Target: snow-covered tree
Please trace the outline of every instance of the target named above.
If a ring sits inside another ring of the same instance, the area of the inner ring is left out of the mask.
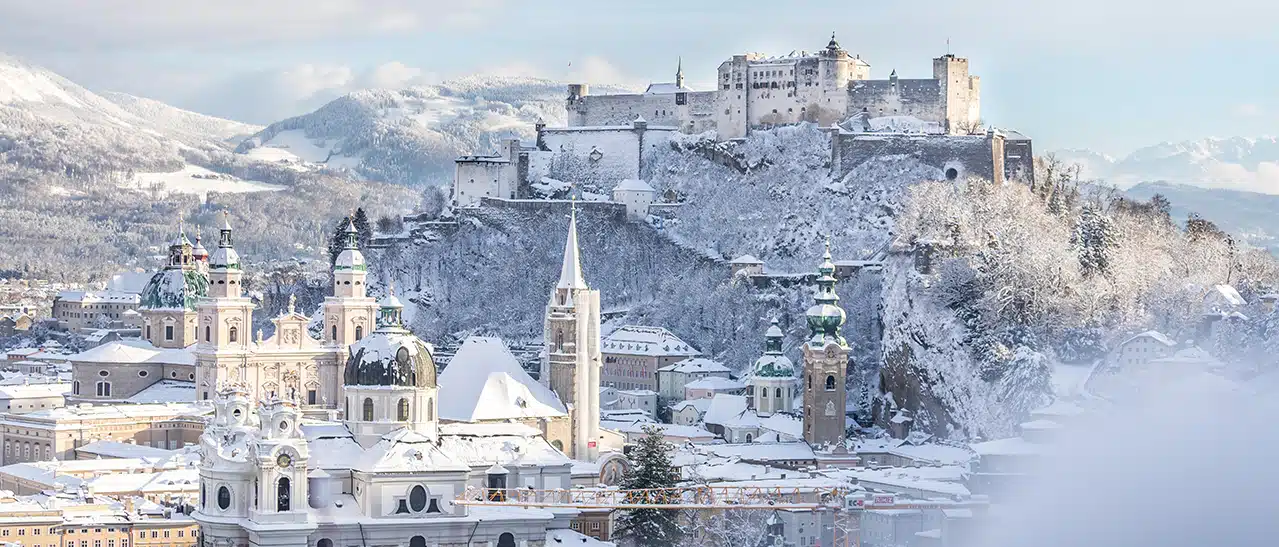
[[[680,474],[672,464],[672,447],[664,440],[661,431],[654,427],[645,428],[645,436],[641,437],[632,448],[628,457],[630,465],[622,480],[620,488],[630,490],[675,488],[679,484]],[[684,531],[679,522],[679,513],[673,510],[644,508],[625,511],[619,519],[617,532],[618,538],[630,545],[664,547],[672,547],[680,544]]]

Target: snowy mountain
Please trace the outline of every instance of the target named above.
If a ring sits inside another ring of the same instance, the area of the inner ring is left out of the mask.
[[[377,89],[354,92],[331,102],[313,112],[274,123],[241,144],[236,151],[248,157],[285,164],[300,169],[349,170],[367,178],[413,186],[450,182],[456,156],[493,151],[504,137],[531,138],[534,134],[533,125],[540,121],[552,126],[564,124],[565,85],[550,80],[504,77],[472,77],[436,85],[394,90]]]
[[[1102,179],[1121,188],[1129,187],[1139,183],[1159,181],[1210,188],[1230,189],[1270,194],[1279,194],[1279,140],[1274,137],[1249,138],[1234,137],[1230,138],[1212,138],[1174,143],[1166,142],[1139,149],[1124,157],[1116,159],[1089,150],[1065,150],[1054,153],[1063,161],[1080,165],[1082,177],[1086,179]]]
[[[1205,188],[1189,185],[1158,182],[1138,184],[1124,191],[1128,196],[1141,200],[1147,200],[1155,194],[1163,195],[1170,201],[1172,218],[1182,222],[1193,212],[1217,224],[1220,228],[1258,247],[1270,249],[1272,253],[1279,252],[1279,201],[1279,195],[1215,188]]]

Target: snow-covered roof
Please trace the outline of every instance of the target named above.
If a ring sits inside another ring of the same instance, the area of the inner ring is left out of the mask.
[[[646,428],[655,428],[661,432],[663,436],[696,440],[704,440],[708,441],[714,439],[715,435],[704,429],[698,427],[659,423],[636,421],[631,423],[610,428],[623,433],[642,434]]]
[[[615,186],[614,191],[620,191],[643,192],[652,193],[656,191],[646,181],[638,179],[625,179]]]
[[[565,528],[563,529],[553,529],[547,530],[546,539],[544,544],[548,547],[615,547],[615,543],[611,542],[603,541],[584,535],[570,529]]]
[[[473,468],[494,465],[510,467],[529,466],[547,466],[570,465],[572,460],[550,445],[538,430],[526,426],[521,430],[496,427],[488,428],[483,426],[503,426],[520,424],[448,424],[458,426],[450,430],[452,434],[440,434],[440,448]],[[469,426],[480,425],[479,429]]]
[[[657,356],[696,356],[702,353],[666,329],[661,327],[628,325],[618,328],[602,341],[602,352],[632,355]]]
[[[1234,287],[1229,285],[1219,284],[1214,286],[1209,294],[1214,294],[1221,298],[1226,303],[1233,306],[1243,306],[1247,303]]]
[[[191,311],[195,310],[197,300],[208,295],[209,281],[205,274],[197,270],[189,270],[178,268],[168,268],[154,274],[140,295],[140,306],[147,309],[185,309]]]
[[[861,485],[873,488],[919,495],[918,494],[967,497],[972,494],[964,485],[957,482],[945,481],[922,477],[913,473],[914,468],[888,468],[880,469],[859,468],[840,471],[841,475],[856,477]]]
[[[137,444],[106,440],[98,440],[75,449],[77,452],[107,458],[130,458],[159,460],[173,455],[174,451]]]
[[[109,342],[79,353],[67,356],[66,360],[74,362],[124,364],[133,364],[148,363],[194,365],[194,355],[187,349],[172,349],[158,348],[144,340],[121,340]]]
[[[61,396],[70,392],[73,386],[68,383],[45,383],[43,384],[34,384],[8,385],[0,387],[0,400],[30,399]]]
[[[707,453],[726,458],[735,457],[745,460],[761,462],[782,461],[812,460],[816,457],[811,447],[806,442],[789,442],[772,444],[756,443],[709,445],[700,448]]]
[[[802,437],[802,430],[803,424],[800,418],[792,415],[780,413],[775,413],[766,417],[760,418],[760,425],[761,429],[771,431],[794,438],[798,438]]]
[[[139,293],[114,291],[107,291],[62,291],[57,294],[57,299],[66,302],[95,303],[105,303],[136,304],[140,302]]]
[[[729,261],[729,264],[738,265],[756,265],[763,264],[765,263],[753,255],[745,254],[737,257]]]
[[[699,414],[704,414],[710,406],[711,398],[701,398],[697,399],[690,399],[682,401],[671,406],[672,411],[678,412],[690,407],[695,408]]]
[[[450,452],[444,451],[431,439],[421,434],[406,428],[400,428],[385,435],[364,453],[354,468],[364,472],[377,473],[398,472],[469,471],[469,466]]]
[[[719,362],[710,359],[699,357],[694,357],[685,359],[658,369],[659,372],[703,373],[730,373],[731,369]]]
[[[692,92],[693,90],[683,86],[678,85],[674,82],[662,82],[660,83],[651,83],[646,90],[644,94],[673,94],[679,92]]]
[[[711,400],[711,402],[703,418],[704,422],[709,424],[724,425],[735,420],[739,415],[747,410],[747,398],[743,395],[716,394]]]
[[[1130,342],[1139,338],[1149,338],[1169,347],[1174,347],[1178,344],[1161,332],[1154,330],[1150,330],[1133,336],[1125,340],[1121,345],[1125,345]]]
[[[565,406],[552,391],[529,376],[499,338],[483,337],[470,337],[463,344],[439,378],[439,415],[441,420],[464,421],[500,420],[525,418],[562,416],[567,414]]]
[[[746,384],[740,381],[722,377],[714,376],[699,379],[685,384],[685,390],[691,390],[698,389],[716,391],[729,391],[745,389]]]
[[[165,379],[153,384],[127,399],[131,403],[157,403],[180,402],[192,402],[196,400],[196,388],[194,382]]]

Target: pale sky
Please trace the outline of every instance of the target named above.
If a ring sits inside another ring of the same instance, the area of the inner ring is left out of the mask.
[[[477,73],[512,74],[635,85],[671,80],[677,57],[682,56],[689,83],[713,82],[716,65],[734,53],[753,51],[775,54],[822,48],[834,30],[843,46],[872,64],[872,77],[884,78],[895,68],[902,77],[928,77],[931,57],[948,51],[970,58],[973,71],[983,79],[983,119],[998,126],[1020,129],[1036,139],[1038,150],[1084,147],[1119,155],[1164,140],[1276,134],[1279,116],[1279,3],[1256,0],[1076,0],[1072,2],[933,0],[907,2],[658,0],[637,2],[546,0],[540,2],[397,0],[0,0],[0,50],[48,67],[92,89],[129,92],[209,114],[262,124],[306,112],[351,89],[430,82]]]

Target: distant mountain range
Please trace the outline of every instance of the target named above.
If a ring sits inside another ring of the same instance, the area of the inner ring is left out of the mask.
[[[1147,200],[1155,194],[1161,194],[1171,202],[1173,219],[1183,223],[1189,214],[1194,213],[1214,222],[1222,229],[1237,236],[1252,245],[1268,249],[1273,253],[1279,254],[1279,195],[1275,195],[1216,188],[1205,188],[1188,185],[1157,182],[1153,183],[1141,183],[1126,190],[1127,195],[1136,199]]]
[[[1210,138],[1176,143],[1166,142],[1139,149],[1120,159],[1086,149],[1070,149],[1053,152],[1057,157],[1067,163],[1080,165],[1080,176],[1086,180],[1100,179],[1120,188],[1126,188],[1145,182],[1163,182],[1211,188],[1238,190],[1268,194],[1279,194],[1279,140],[1274,137],[1249,138],[1234,137],[1230,138]]]

